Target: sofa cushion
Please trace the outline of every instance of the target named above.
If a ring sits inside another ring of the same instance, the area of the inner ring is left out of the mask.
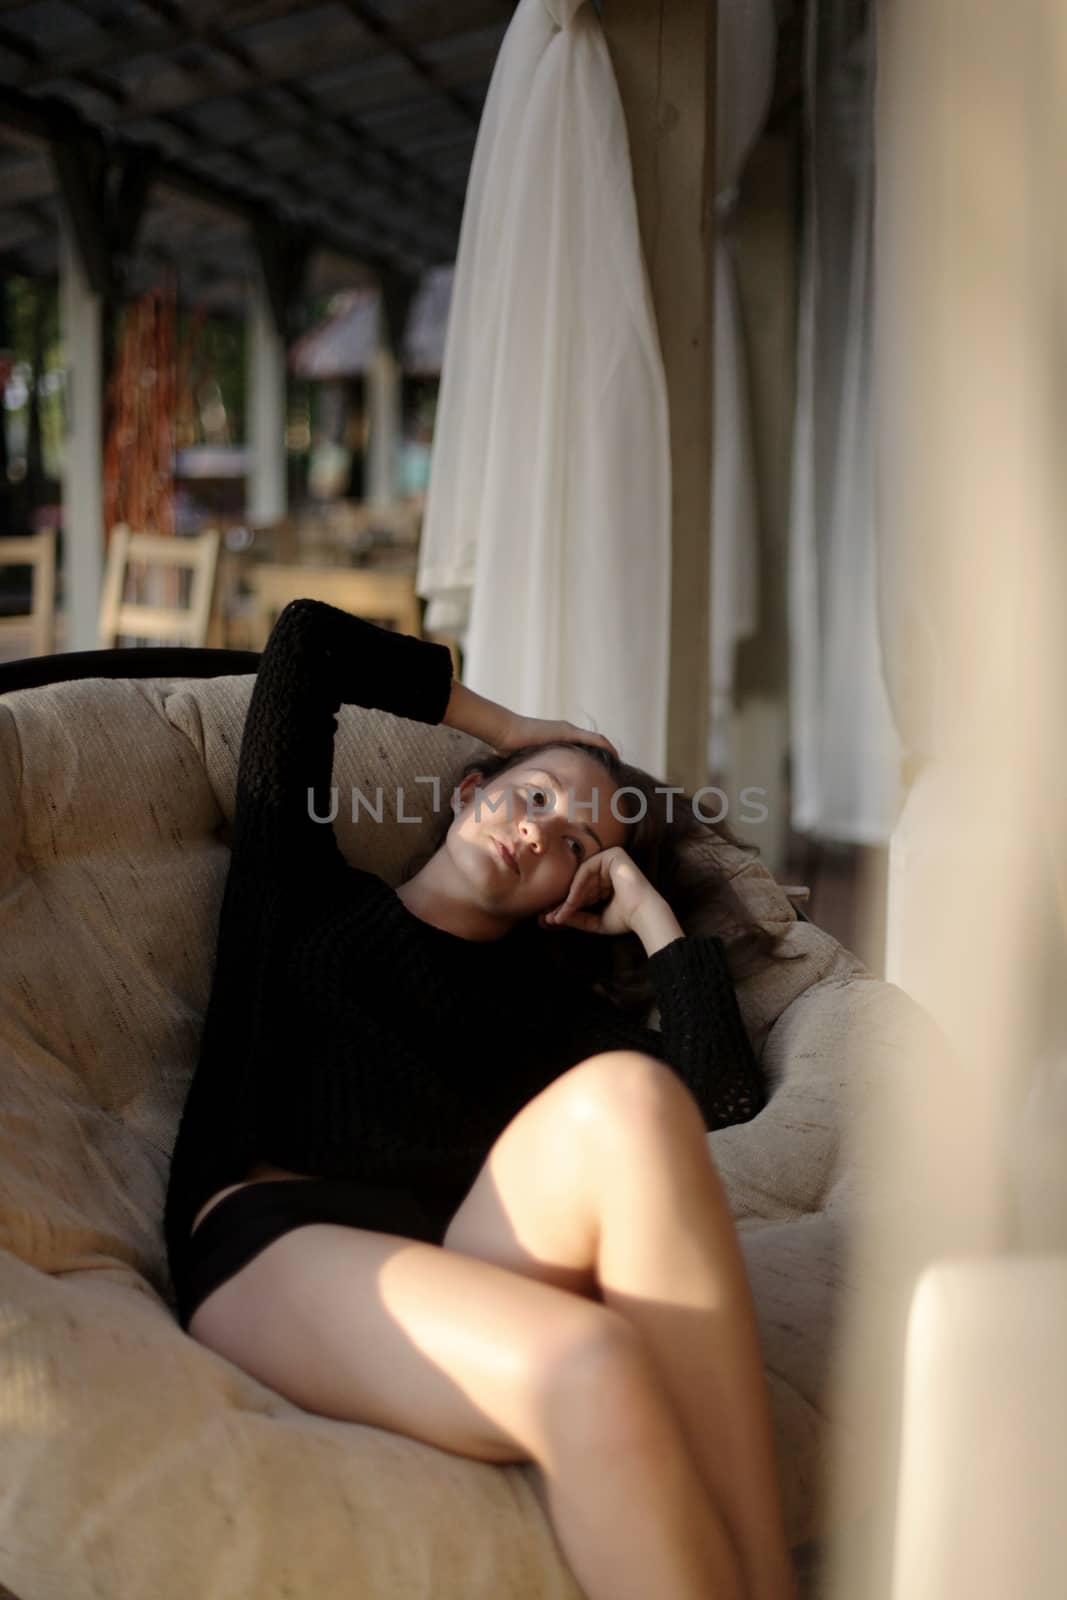
[[[171,1292],[160,1229],[170,1151],[195,1058],[213,961],[211,926],[220,902],[227,849],[213,836],[218,817],[209,782],[194,752],[165,721],[158,687],[143,682],[70,682],[8,696],[0,702],[0,766],[12,795],[15,824],[0,844],[0,945],[6,954],[0,993],[0,1070],[3,1074],[3,1118],[0,1129],[0,1244],[46,1271],[76,1270],[115,1260],[165,1294]]]

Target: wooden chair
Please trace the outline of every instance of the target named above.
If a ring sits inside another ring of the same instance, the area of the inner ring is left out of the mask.
[[[104,579],[99,616],[99,641],[102,648],[116,647],[121,636],[201,647],[206,646],[218,565],[220,534],[212,528],[190,538],[131,532],[125,524],[119,524],[112,530]],[[150,571],[161,575],[168,570],[191,573],[188,606],[156,604],[125,600],[127,577],[133,563],[144,563]]]
[[[56,565],[56,529],[48,527],[33,536],[0,539],[0,566],[29,565],[32,569],[31,608],[29,612],[0,618],[0,646],[9,635],[30,636],[29,655],[49,655],[55,652],[56,618],[55,609]]]
[[[246,579],[255,597],[251,648],[262,650],[275,620],[288,602],[301,597],[317,599],[371,620],[393,622],[401,632],[421,638],[421,607],[415,589],[414,573],[377,572],[315,566],[260,564],[248,570]]]

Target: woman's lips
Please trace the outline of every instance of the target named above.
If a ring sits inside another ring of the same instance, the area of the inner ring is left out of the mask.
[[[493,840],[499,851],[505,861],[518,876],[519,871],[518,865],[513,855],[503,843],[499,840]]]

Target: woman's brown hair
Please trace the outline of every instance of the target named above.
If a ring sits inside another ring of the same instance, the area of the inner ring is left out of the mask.
[[[714,845],[721,841],[758,857],[759,848],[740,839],[723,821],[713,824],[701,818],[689,793],[664,794],[655,777],[598,746],[573,740],[565,746],[582,751],[603,766],[623,793],[613,800],[613,814],[629,823],[625,848],[655,890],[665,898],[684,930],[695,910],[718,913],[713,918],[733,979],[742,978],[772,955],[780,936],[754,921],[714,857]],[[616,937],[601,937],[565,927],[537,932],[548,942],[546,948],[572,972],[577,971],[593,987],[629,1014],[644,1015],[655,1000],[642,941],[632,932]],[[556,740],[531,745],[504,755],[488,754],[468,760],[456,777],[454,788],[473,772],[481,772],[486,784],[503,772],[561,744]],[[450,815],[430,848],[411,858],[403,872],[405,882],[441,847],[453,819]]]

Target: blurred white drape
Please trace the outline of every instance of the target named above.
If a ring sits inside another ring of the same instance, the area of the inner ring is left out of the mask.
[[[799,314],[797,386],[791,497],[789,599],[791,676],[792,826],[801,833],[858,844],[882,844],[889,838],[899,807],[900,750],[884,683],[882,649],[893,650],[893,637],[880,637],[874,502],[874,460],[870,411],[872,307],[873,113],[875,73],[874,7],[869,0],[825,0],[808,8],[805,54],[806,183]]]
[[[625,757],[655,771],[665,770],[670,578],[670,468],[666,385],[641,250],[624,118],[608,52],[595,12],[574,0],[521,0],[498,57],[479,128],[459,242],[417,582],[431,630],[457,633],[465,646],[464,683],[526,714],[564,718],[608,732]]]
[[[889,1071],[861,1079],[865,1194],[850,1258],[860,1291],[841,1330],[833,1410],[863,1449],[842,1454],[834,1470],[836,1540],[828,1600],[1060,1599],[1067,1591],[1063,1512],[1067,1494],[1067,990],[1067,749],[1063,737],[1067,642],[1061,613],[1067,588],[1067,386],[1064,382],[1067,250],[1067,11],[1061,1],[893,0],[879,8],[874,417],[879,431],[878,519],[887,676],[909,768],[918,770],[893,837],[889,977],[918,997],[943,1032],[899,1051]]]
[[[760,515],[745,337],[741,316],[731,225],[741,174],[767,116],[774,88],[777,29],[773,0],[719,0],[717,30],[716,227],[714,255],[713,420],[710,592],[710,674],[708,762],[711,773],[731,772],[730,734],[733,712],[737,644],[757,631],[759,620]]]

